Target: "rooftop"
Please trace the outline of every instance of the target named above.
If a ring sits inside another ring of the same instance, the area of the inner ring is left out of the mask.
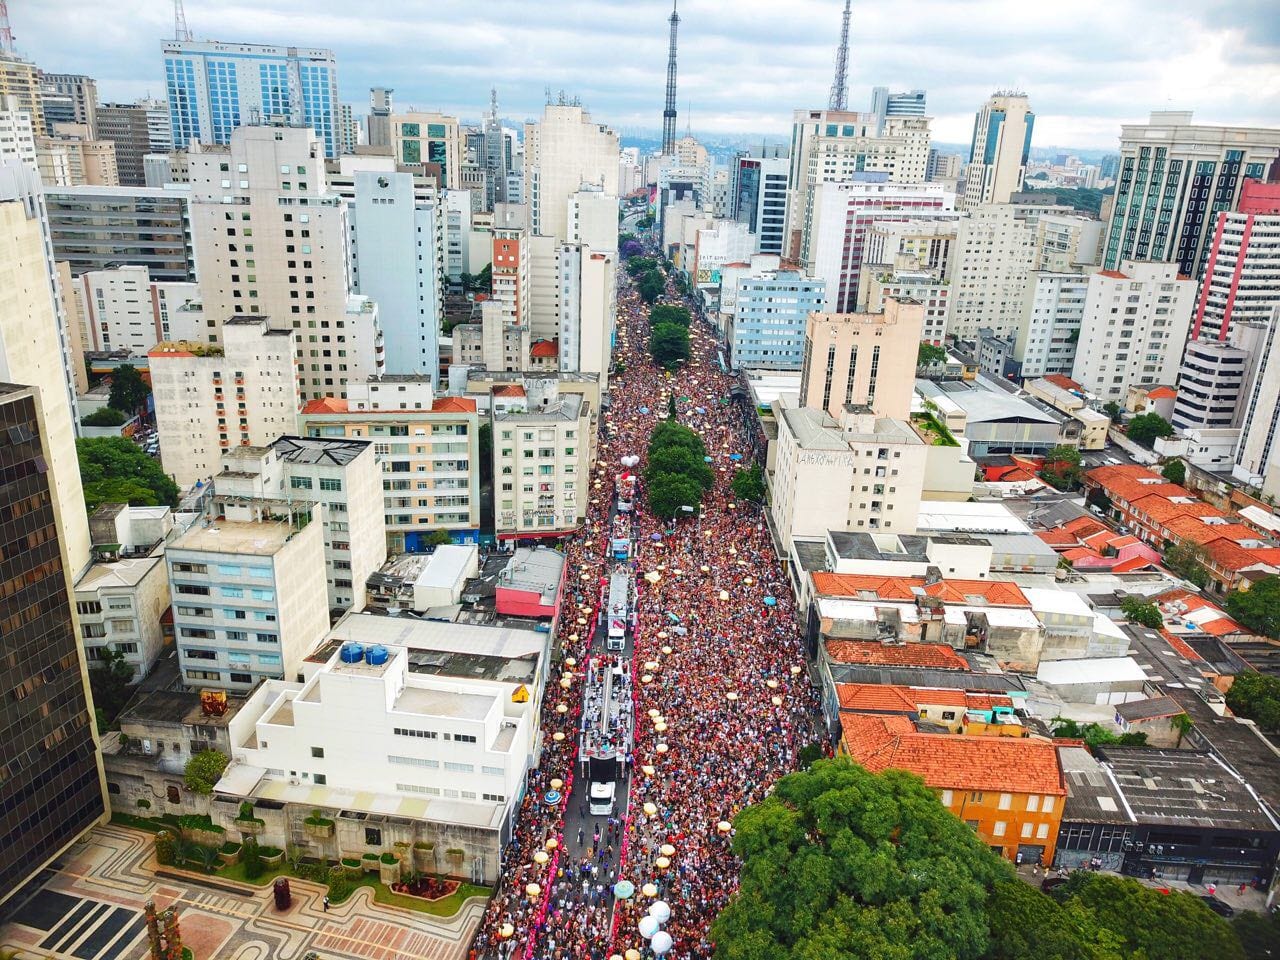
[[[944,644],[918,643],[887,643],[840,640],[828,640],[825,645],[829,659],[840,664],[923,667],[938,670],[967,670],[970,664],[950,647]]]
[[[292,436],[282,436],[273,442],[272,447],[282,461],[298,464],[323,464],[344,466],[352,462],[362,453],[372,448],[369,441],[354,439],[328,439]]]
[[[854,712],[875,713],[887,712],[900,713],[914,713],[920,705],[946,705],[968,710],[990,710],[996,707],[1013,708],[1013,700],[1006,695],[968,692],[960,689],[911,687],[895,685],[861,684],[838,684],[836,689],[841,709]]]
[[[913,686],[966,690],[991,693],[1026,693],[1027,687],[1022,678],[1012,674],[980,672],[971,669],[957,670],[900,665],[844,664],[831,663],[829,669],[833,680],[839,684],[863,684]]]
[[[244,522],[210,518],[201,523],[194,524],[187,532],[171,543],[168,549],[172,551],[181,550],[266,556],[271,556],[280,551],[296,532],[291,524],[285,521]]]
[[[103,589],[133,588],[139,583],[159,565],[163,563],[163,554],[152,556],[119,560],[111,562],[97,562],[92,564],[74,585],[75,591],[97,591]]]
[[[1093,755],[1084,746],[1059,744],[1058,753],[1068,793],[1063,812],[1063,820],[1091,823],[1130,823],[1134,822],[1123,802],[1118,787]]]
[[[1051,685],[1094,684],[1146,681],[1146,674],[1136,660],[1128,656],[1065,660],[1040,661],[1037,672],[1037,681]]]
[[[544,547],[522,548],[516,550],[507,565],[497,577],[497,587],[538,593],[552,601],[558,592],[565,566],[565,555],[559,551]]]
[[[1119,717],[1131,723],[1140,721],[1164,718],[1169,718],[1183,714],[1184,710],[1175,700],[1166,696],[1159,696],[1143,700],[1131,701],[1116,706],[1116,712]]]
[[[910,577],[819,572],[813,574],[814,591],[817,596],[842,597],[867,600],[913,601],[929,597],[948,603],[978,605],[1029,607],[1030,603],[1020,587],[1011,581],[986,580],[945,579],[929,582],[925,577]]]

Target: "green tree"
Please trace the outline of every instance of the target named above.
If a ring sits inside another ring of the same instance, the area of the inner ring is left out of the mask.
[[[91,691],[95,707],[102,711],[108,724],[113,722],[132,696],[133,668],[127,661],[125,655],[107,644],[99,648],[99,658],[88,671]]]
[[[474,293],[489,293],[491,290],[492,264],[487,264],[478,274],[462,273],[460,278],[464,291]]]
[[[1121,612],[1127,620],[1152,629],[1160,629],[1163,625],[1163,618],[1157,606],[1141,597],[1127,596],[1122,599],[1120,605]]]
[[[647,215],[640,218],[636,221],[636,229],[646,230],[652,228],[655,222],[654,217],[650,215]]]
[[[1115,401],[1109,401],[1103,405],[1103,412],[1114,422],[1118,422],[1122,419],[1123,409],[1120,404]]]
[[[686,328],[690,326],[692,317],[688,308],[672,304],[659,304],[652,307],[650,311],[650,324],[655,327],[663,323],[674,323]]]
[[[1275,639],[1280,639],[1280,576],[1270,575],[1256,582],[1246,591],[1232,591],[1226,598],[1226,611],[1235,620],[1257,633]]]
[[[749,468],[736,470],[731,482],[731,490],[737,499],[760,503],[765,499],[766,488],[762,469],[759,464],[752,464]]]
[[[1271,731],[1280,730],[1280,678],[1251,671],[1236,675],[1226,695],[1227,706],[1237,715],[1254,721],[1265,730]]]
[[[650,353],[656,363],[668,370],[673,370],[683,361],[687,361],[690,356],[690,344],[688,328],[674,323],[664,323],[652,328],[650,336]]]
[[[173,505],[177,502],[178,489],[173,480],[164,473],[159,462],[148,456],[132,441],[119,437],[101,437],[97,438],[82,438],[76,441],[79,465],[86,503],[91,511],[104,502],[129,502],[138,505]],[[149,491],[150,499],[145,503],[137,502],[146,498],[144,491]],[[132,486],[120,486],[123,480]]]
[[[129,416],[123,411],[110,406],[105,406],[81,418],[81,423],[86,426],[97,427],[109,427],[120,426],[128,421]]]
[[[714,473],[709,465],[699,456],[687,447],[673,445],[661,448],[649,455],[645,473],[646,483],[661,474],[671,474],[689,477],[694,480],[704,489],[710,490],[714,483]]]
[[[717,960],[764,960],[769,957],[802,960],[851,960],[871,957],[892,960],[977,960],[987,954],[989,939],[985,907],[989,892],[999,881],[1011,879],[1010,869],[988,850],[974,832],[941,806],[935,793],[914,776],[895,770],[877,776],[843,758],[817,761],[809,770],[785,776],[765,800],[742,811],[735,820],[734,852],[743,860],[739,890],[711,926]]]
[[[639,276],[636,282],[637,292],[646,303],[652,304],[665,292],[665,280],[660,272],[655,269],[647,271]]]
[[[1280,957],[1280,915],[1275,913],[1261,914],[1243,910],[1231,921],[1231,925],[1239,940],[1248,960],[1260,960]]]
[[[1152,412],[1134,417],[1129,423],[1127,430],[1127,435],[1130,440],[1150,450],[1156,439],[1172,436],[1174,432],[1172,425],[1157,413]]]
[[[228,756],[214,750],[205,750],[190,757],[184,768],[184,782],[188,789],[201,794],[210,794],[228,764]]]
[[[1075,489],[1080,483],[1083,474],[1081,456],[1077,448],[1065,445],[1056,445],[1045,454],[1044,463],[1041,474],[1044,479],[1057,488],[1063,490]]]
[[[655,476],[646,482],[646,490],[650,511],[658,516],[667,520],[685,514],[681,507],[690,506],[696,511],[701,502],[703,489],[696,479],[685,475],[664,473]]]
[[[704,443],[697,433],[690,428],[673,420],[664,420],[656,425],[650,435],[649,456],[666,447],[675,446],[685,447],[699,458],[705,457],[707,452]]]
[[[947,355],[945,348],[922,341],[919,345],[917,363],[918,366],[927,366],[946,361]]]
[[[1205,587],[1209,579],[1208,571],[1204,564],[1208,557],[1204,548],[1192,542],[1170,544],[1163,552],[1163,562],[1166,567],[1182,578],[1201,588]]]
[[[129,364],[122,364],[116,368],[111,377],[108,406],[131,415],[145,405],[151,390],[135,367]]]
[[[1058,737],[1083,740],[1090,748],[1112,744],[1124,746],[1145,746],[1148,738],[1146,733],[1131,733],[1119,734],[1095,722],[1083,723],[1063,717],[1057,717],[1049,722],[1054,736]]]
[[[452,538],[448,530],[435,530],[428,534],[423,541],[424,545],[432,548],[445,545],[452,543]]]
[[[640,275],[657,269],[657,262],[653,257],[637,256],[629,259],[626,264],[626,270],[633,277],[639,277]]]
[[[1182,485],[1185,483],[1186,475],[1186,467],[1184,462],[1179,459],[1168,460],[1162,467],[1161,475],[1171,483]]]
[[[997,883],[988,902],[987,914],[992,942],[985,960],[1121,960],[1120,938],[1097,925],[1088,911],[1076,904],[1063,905],[1020,880],[1008,880]]]
[[[1160,892],[1129,878],[1081,871],[1055,892],[1055,898],[1066,905],[1076,904],[1090,913],[1095,922],[1121,939],[1121,955],[1146,960],[1200,960],[1211,957],[1215,960],[1244,960],[1245,954],[1230,926],[1195,896],[1181,891]]]

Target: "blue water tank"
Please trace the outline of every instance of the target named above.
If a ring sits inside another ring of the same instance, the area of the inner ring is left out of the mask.
[[[385,664],[389,658],[389,653],[386,647],[381,645],[374,645],[369,647],[366,656],[366,662],[373,666],[377,666]]]
[[[360,644],[355,642],[348,642],[343,644],[340,650],[340,658],[342,663],[353,664],[361,662],[365,655],[364,647]]]

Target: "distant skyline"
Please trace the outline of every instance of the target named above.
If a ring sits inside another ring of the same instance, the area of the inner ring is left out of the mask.
[[[1151,110],[1194,110],[1198,122],[1262,126],[1280,125],[1280,18],[1269,0],[1238,0],[1209,5],[1187,0],[1082,0],[1069,8],[1000,0],[915,0],[907,4],[853,4],[848,105],[866,110],[872,86],[926,90],[936,140],[967,143],[978,106],[998,87],[1024,90],[1037,114],[1034,145],[1116,150],[1121,123],[1144,121]],[[579,97],[595,119],[619,129],[660,130],[670,4],[664,0],[487,0],[481,3],[440,0],[420,5],[394,0],[185,0],[187,20],[196,38],[333,48],[338,58],[341,100],[366,113],[369,86],[393,86],[398,109],[414,106],[477,119],[486,107],[489,87],[496,84],[503,116],[532,118],[541,112],[546,87]],[[788,134],[792,110],[827,105],[843,0],[680,0],[679,133],[704,134]],[[93,75],[105,101],[164,95],[160,42],[173,36],[172,1],[8,0],[18,51],[48,71]]]

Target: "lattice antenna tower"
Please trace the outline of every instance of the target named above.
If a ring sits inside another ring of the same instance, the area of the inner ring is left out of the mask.
[[[0,0],[0,54],[15,54],[14,40],[9,18],[6,0]]]
[[[851,0],[845,0],[842,23],[840,44],[837,51],[835,67],[835,73],[829,99],[829,109],[844,111],[847,107],[847,97],[849,37],[849,32],[851,13]]]
[[[677,114],[676,103],[677,81],[677,33],[680,20],[677,10],[677,0],[673,0],[673,11],[669,19],[670,31],[665,106],[663,114],[663,155],[673,154],[676,137],[676,124]]]
[[[174,0],[174,37],[175,41],[192,41],[194,38],[187,24],[183,3],[183,0]]]

